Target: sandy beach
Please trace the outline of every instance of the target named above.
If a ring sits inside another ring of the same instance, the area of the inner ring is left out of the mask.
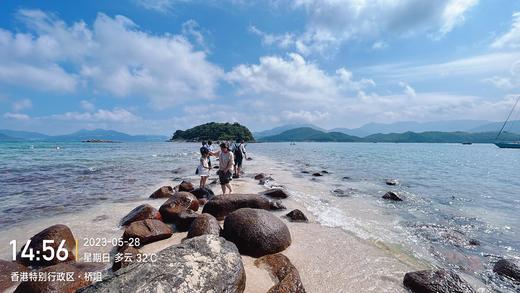
[[[287,256],[298,270],[303,284],[307,292],[384,292],[404,292],[405,288],[402,284],[403,277],[406,272],[432,268],[428,263],[410,256],[404,248],[387,244],[379,240],[363,239],[343,229],[319,222],[319,213],[324,210],[313,210],[312,203],[299,201],[298,192],[314,193],[318,194],[324,183],[293,176],[290,170],[264,157],[257,157],[247,162],[244,177],[232,181],[233,192],[241,194],[256,194],[273,187],[283,187],[291,196],[282,202],[288,209],[272,212],[287,224],[292,238],[292,244],[282,253]],[[6,237],[23,241],[44,228],[57,223],[65,224],[69,226],[80,243],[84,237],[120,237],[124,230],[118,226],[120,219],[136,206],[147,203],[158,209],[165,199],[147,199],[149,194],[143,194],[143,200],[96,207],[79,214],[58,216],[54,218],[46,219],[7,231],[0,241],[8,242]],[[246,292],[266,292],[276,281],[267,270],[255,266],[253,257],[241,256],[246,272]],[[180,243],[186,236],[186,232],[176,232],[172,237],[146,245],[139,250],[145,253],[158,252],[167,247]],[[309,219],[309,223],[297,223],[288,221],[283,215],[296,208],[302,210]],[[112,252],[112,247],[83,247],[79,246],[79,256],[86,252]],[[273,178],[264,185],[260,185],[253,177],[260,171]],[[175,185],[180,182],[166,181],[150,188],[150,194],[159,187],[163,185]],[[9,259],[10,250],[4,247],[0,252],[3,259]],[[221,192],[219,185],[209,185],[217,195]],[[477,289],[480,285],[473,280],[468,279]],[[196,177],[185,178],[196,184]],[[111,264],[106,264],[106,269],[110,268]]]

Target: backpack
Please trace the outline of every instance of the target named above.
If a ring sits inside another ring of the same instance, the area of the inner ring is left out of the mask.
[[[243,154],[240,147],[240,144],[238,145],[235,144],[233,151],[234,155],[236,159],[240,159],[243,158]]]

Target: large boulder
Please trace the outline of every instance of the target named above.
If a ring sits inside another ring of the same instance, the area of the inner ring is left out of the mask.
[[[240,255],[235,245],[215,235],[205,235],[185,240],[180,244],[168,247],[157,254],[157,261],[131,265],[119,270],[113,275],[99,282],[80,291],[84,293],[99,292],[231,292],[244,292],[246,276]]]
[[[400,201],[404,200],[395,192],[393,191],[389,191],[383,195],[382,198],[384,199],[396,201]]]
[[[208,199],[208,200],[212,199],[215,195],[213,191],[211,189],[207,188],[197,188],[190,192],[198,199]]]
[[[182,181],[178,186],[178,191],[190,192],[194,190],[195,189],[193,183],[192,183],[188,181]]]
[[[268,269],[271,273],[279,282],[269,289],[268,293],[304,293],[306,292],[301,281],[299,274],[297,270],[287,257],[282,254],[277,254],[267,255],[260,258],[255,261],[255,265],[259,267],[264,267]]]
[[[125,230],[123,235],[123,239],[127,240],[132,238],[134,239],[139,238],[139,246],[171,237],[174,231],[169,226],[158,220],[150,219],[145,220],[139,221],[131,223]]]
[[[66,275],[69,273],[73,273],[70,279],[65,276],[65,280],[57,280],[59,279],[40,281],[24,281],[16,288],[15,293],[51,293],[55,292],[72,293],[91,284],[91,282],[84,278],[84,271],[76,264],[61,263],[56,265],[46,267],[38,271],[44,274],[62,274]]]
[[[285,199],[289,197],[289,194],[284,190],[280,188],[273,188],[261,193],[265,196],[272,198],[281,199]]]
[[[154,199],[161,198],[167,198],[171,197],[174,193],[174,189],[170,186],[163,186],[150,195],[150,198]]]
[[[298,209],[295,209],[285,215],[291,222],[308,222],[308,219],[302,211]]]
[[[209,214],[203,213],[196,218],[192,223],[187,235],[187,238],[191,238],[203,235],[220,235],[221,229],[219,224],[215,217]]]
[[[59,261],[57,257],[52,258],[50,261],[46,260],[42,257],[37,260],[35,257],[32,261],[27,258],[21,258],[21,253],[24,249],[25,245],[23,245],[17,258],[23,264],[27,266],[48,266],[57,264],[61,262],[66,262],[76,260],[74,253],[76,246],[76,242],[71,230],[68,226],[60,224],[48,227],[32,237],[30,242],[29,249],[33,249],[33,251],[40,251],[44,255],[43,245],[43,240],[53,240],[53,242],[45,246],[52,247],[56,252],[63,240],[65,241],[63,246],[68,252],[68,257],[64,260]]]
[[[496,273],[500,275],[506,276],[518,282],[520,282],[520,266],[517,261],[507,259],[504,259],[500,260],[494,265],[493,270]]]
[[[133,222],[139,221],[147,219],[154,219],[161,220],[161,216],[158,210],[148,204],[143,204],[130,211],[126,216],[122,218],[121,223],[122,226],[126,226],[132,223]]]
[[[254,178],[256,180],[261,180],[265,178],[266,177],[264,173],[259,173],[255,175]]]
[[[470,293],[475,292],[471,286],[457,274],[451,271],[442,269],[436,271],[430,270],[426,270],[406,273],[403,280],[404,286],[416,293]]]
[[[280,252],[287,248],[291,243],[291,236],[288,228],[283,221],[268,211],[258,209],[244,208],[236,211],[228,215],[225,220],[223,235],[226,239],[235,243],[242,254],[258,257],[266,255]]]
[[[235,211],[242,208],[251,208],[269,210],[271,209],[271,205],[269,200],[265,198],[255,194],[231,194],[229,195],[220,195],[215,197],[211,200],[207,202],[203,209],[203,213],[208,213],[212,215],[219,220],[223,220],[226,216]]]
[[[126,245],[124,245],[118,249],[118,252],[114,258],[114,262],[112,267],[112,271],[116,271],[122,268],[126,267],[134,262],[137,258],[137,257],[140,253],[138,249],[132,246]]]
[[[199,202],[196,197],[192,194],[188,192],[177,192],[160,207],[159,211],[164,222],[168,223],[172,223],[176,225],[179,231],[186,231],[190,227],[192,222],[197,216],[196,212],[199,207]]]
[[[8,288],[12,287],[18,283],[14,282],[11,278],[11,274],[14,273],[26,272],[29,271],[28,268],[16,262],[8,261],[4,260],[0,260],[0,292],[5,292]]]

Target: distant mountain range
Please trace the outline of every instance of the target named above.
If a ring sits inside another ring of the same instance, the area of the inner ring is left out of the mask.
[[[338,132],[359,137],[364,137],[375,134],[384,134],[397,133],[414,132],[418,133],[423,132],[467,132],[471,133],[490,132],[497,132],[501,127],[503,122],[494,122],[483,120],[452,120],[448,121],[419,122],[409,121],[397,122],[388,124],[380,123],[369,123],[357,128],[336,128],[327,130],[311,124],[298,124],[286,125],[263,131],[253,133],[256,139],[280,134],[285,131],[293,129],[305,127],[326,132]],[[505,130],[509,132],[520,133],[520,121],[510,121]]]
[[[420,133],[412,132],[381,134],[374,134],[363,138],[346,134],[339,132],[325,132],[306,127],[288,130],[276,135],[260,138],[257,140],[260,142],[384,142],[407,143],[494,143],[498,132],[484,132],[480,133],[460,132],[422,132]],[[501,135],[500,140],[505,141],[520,141],[520,134],[506,132]]]
[[[71,134],[54,136],[47,135],[35,132],[19,131],[0,129],[0,141],[73,141],[96,140],[102,140],[124,142],[147,141],[164,141],[168,139],[168,136],[152,135],[131,135],[117,131],[100,129],[90,130],[80,130]]]

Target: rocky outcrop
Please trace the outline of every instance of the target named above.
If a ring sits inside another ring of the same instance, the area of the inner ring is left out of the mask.
[[[187,238],[191,238],[203,235],[220,235],[221,229],[219,224],[215,217],[211,216],[213,215],[203,213],[196,218],[192,223],[187,235]]]
[[[258,209],[244,208],[236,211],[228,215],[225,220],[223,235],[226,239],[236,244],[241,253],[255,257],[257,257],[280,252],[287,248],[291,243],[291,236],[288,228],[283,221],[268,211]]]
[[[57,264],[63,262],[72,261],[76,259],[74,253],[76,246],[76,242],[71,230],[68,226],[60,224],[48,227],[32,237],[30,242],[29,249],[33,249],[33,251],[41,251],[43,254],[43,240],[53,240],[53,243],[46,245],[52,247],[56,252],[62,241],[66,241],[63,246],[68,252],[68,258],[62,261],[55,257],[49,261],[40,256],[39,260],[33,259],[32,261],[26,258],[20,258],[20,255],[25,246],[23,245],[17,258],[23,264],[27,266],[48,266]]]
[[[140,254],[139,250],[133,246],[125,245],[118,250],[119,257],[115,257],[112,269],[114,272],[131,264],[137,259],[138,254]]]
[[[396,201],[403,201],[403,200],[397,193],[392,191],[389,191],[383,195],[382,198],[384,199]]]
[[[285,215],[291,222],[308,222],[308,219],[302,211],[298,209],[294,209],[294,210],[290,212]]]
[[[518,262],[514,260],[507,259],[503,259],[501,260],[500,260],[494,265],[493,270],[496,273],[500,275],[506,276],[518,282],[520,282],[520,266]]]
[[[320,177],[324,175],[320,174],[322,173],[316,172],[311,175],[315,177]]]
[[[178,186],[178,191],[182,192],[182,191],[186,192],[190,192],[194,190],[195,189],[193,184],[191,182],[187,181],[182,181]]]
[[[80,291],[84,293],[99,292],[228,292],[243,292],[245,288],[245,272],[240,255],[235,245],[222,238],[212,235],[205,235],[185,240],[180,244],[169,247],[158,253],[157,261],[128,266],[117,271],[114,275]]]
[[[255,180],[260,180],[265,178],[266,177],[264,173],[258,173],[260,174],[256,174],[254,177]]]
[[[44,268],[38,271],[47,274],[53,272],[62,274],[73,273],[72,279],[58,280],[59,279],[42,281],[24,281],[16,288],[15,293],[48,293],[55,292],[72,293],[79,289],[90,285],[90,281],[84,278],[84,271],[79,268],[78,265],[74,264],[62,263]]]
[[[28,268],[16,262],[8,261],[4,260],[0,260],[0,292],[5,292],[7,289],[16,285],[16,282],[13,282],[11,278],[11,274],[16,272],[20,273],[21,272],[25,272],[29,271]]]
[[[270,201],[265,198],[255,194],[233,194],[229,195],[220,195],[215,197],[211,200],[207,202],[203,209],[203,213],[207,213],[212,215],[219,220],[223,220],[226,216],[235,211],[242,208],[251,208],[269,210],[271,209]]]
[[[255,265],[259,267],[266,267],[277,280],[279,282],[269,289],[268,293],[302,293],[306,292],[301,281],[299,274],[297,270],[287,257],[282,254],[277,254],[267,255],[260,258],[255,261]]]
[[[289,197],[289,194],[284,190],[280,188],[273,188],[261,193],[265,196],[272,198],[281,199],[285,199]]]
[[[387,179],[386,178],[385,183],[390,186],[394,186],[399,184],[399,181],[396,179]]]
[[[175,224],[180,231],[186,231],[190,226],[192,222],[197,216],[196,212],[199,207],[199,202],[196,197],[192,194],[188,192],[177,192],[160,207],[159,211],[164,222],[169,223]]]
[[[123,236],[124,239],[127,240],[131,238],[139,238],[139,246],[171,237],[173,233],[173,231],[169,226],[158,220],[148,219],[131,223],[125,230]]]
[[[469,284],[454,272],[442,269],[437,271],[429,270],[410,272],[405,274],[403,282],[404,286],[411,290],[412,292],[421,293],[470,293],[475,292]]]
[[[170,186],[163,186],[150,195],[150,198],[154,199],[161,198],[168,198],[174,194],[174,189]]]
[[[205,199],[209,200],[213,198],[215,195],[213,191],[211,189],[207,188],[197,188],[190,192],[198,199]]]
[[[131,211],[126,216],[122,218],[121,223],[122,226],[126,226],[132,223],[133,222],[139,221],[147,219],[154,219],[161,220],[161,216],[158,210],[148,204],[144,204],[135,208]]]

